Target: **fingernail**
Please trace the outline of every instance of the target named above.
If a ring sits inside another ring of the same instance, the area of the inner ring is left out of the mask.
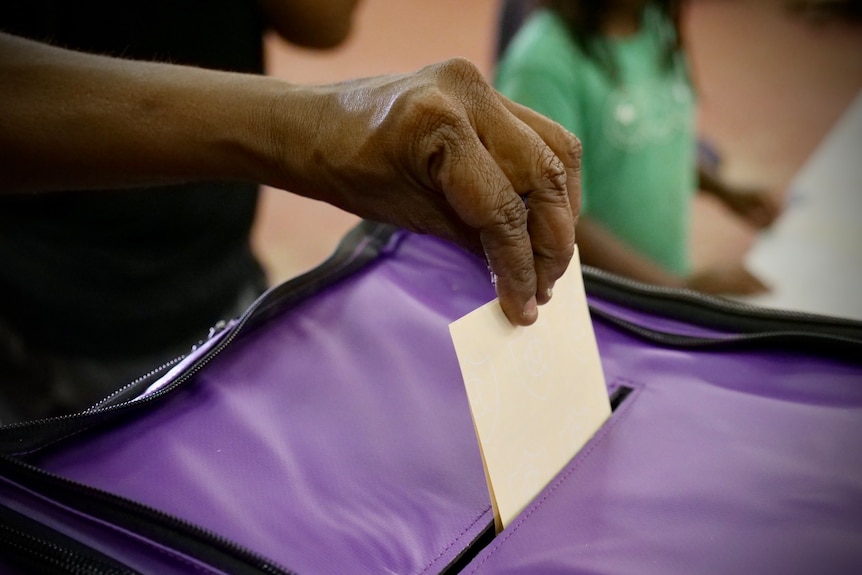
[[[525,306],[522,315],[522,317],[530,323],[532,323],[537,318],[538,314],[538,306],[536,297],[532,296],[528,301]]]
[[[549,302],[553,295],[553,283],[551,286],[547,288],[542,292],[538,294],[537,301],[538,305],[543,305]]]

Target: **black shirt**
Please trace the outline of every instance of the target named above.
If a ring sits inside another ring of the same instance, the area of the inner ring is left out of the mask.
[[[204,332],[249,284],[262,282],[262,272],[248,244],[258,193],[256,185],[236,183],[196,183],[162,188],[11,195],[0,196],[0,319],[24,338],[28,345],[44,351],[102,357],[149,353]],[[31,0],[0,5],[0,29],[64,47],[134,59],[155,60],[254,73],[263,73],[263,19],[254,0],[152,0],[139,2],[94,0]]]

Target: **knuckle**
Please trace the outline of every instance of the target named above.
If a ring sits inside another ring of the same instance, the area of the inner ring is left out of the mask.
[[[567,172],[564,164],[549,148],[545,147],[539,155],[539,166],[538,171],[542,181],[547,184],[543,187],[553,192],[552,198],[561,203],[566,202],[566,188]]]
[[[490,85],[481,71],[471,61],[464,58],[453,58],[438,64],[436,75],[440,86],[465,106],[469,108],[480,107],[492,107],[492,102],[496,100],[495,91]]]
[[[557,252],[556,257],[550,259],[552,270],[558,277],[562,275],[574,255],[575,247],[574,236],[572,240],[565,242],[562,248]]]
[[[532,294],[535,290],[536,276],[533,262],[524,258],[515,262],[515,264],[506,276],[506,279],[516,286],[520,286],[526,291],[528,291]]]
[[[484,83],[484,78],[480,70],[468,59],[461,57],[455,57],[442,62],[437,65],[438,73],[441,78],[457,81],[471,82],[479,82]]]
[[[492,267],[495,274],[500,285],[505,285],[509,291],[523,292],[527,296],[535,293],[535,287],[537,279],[535,264],[528,251],[522,255],[521,253],[508,255],[504,263],[501,261],[496,263],[492,262]]]
[[[561,158],[567,167],[579,168],[583,151],[582,143],[577,136],[559,125],[559,130],[560,138],[557,140]]]
[[[581,140],[566,130],[562,130],[563,135],[560,147],[560,159],[563,164],[563,168],[571,171],[576,174],[580,175],[581,165],[581,161],[583,150]]]
[[[467,122],[455,111],[451,109],[439,109],[434,112],[427,112],[424,119],[414,133],[411,152],[414,157],[422,160],[427,166],[428,173],[432,180],[436,180],[435,174],[442,175],[441,171],[445,165],[450,167],[463,160],[467,153],[464,144],[466,137]]]
[[[578,137],[568,131],[564,131],[564,147],[567,157],[566,159],[579,166],[583,151],[581,142]]]
[[[514,244],[520,238],[520,234],[526,229],[528,215],[527,210],[520,197],[515,194],[502,192],[498,194],[499,201],[494,210],[494,214],[493,224],[499,226],[501,230],[510,235]]]
[[[405,120],[408,133],[423,134],[435,131],[439,126],[449,124],[456,117],[455,108],[452,101],[441,91],[433,87],[423,86],[407,92],[402,100],[402,116]]]
[[[551,242],[546,245],[536,246],[534,250],[534,258],[552,272],[563,272],[574,255],[575,249],[575,241],[574,226],[562,228],[548,240]]]
[[[404,95],[400,103],[399,116],[401,123],[399,128],[388,132],[397,136],[398,148],[408,151],[408,156],[421,163],[429,163],[429,167],[440,163],[445,155],[449,160],[456,159],[459,152],[460,144],[466,136],[467,123],[456,101],[438,87],[426,85],[415,89]]]

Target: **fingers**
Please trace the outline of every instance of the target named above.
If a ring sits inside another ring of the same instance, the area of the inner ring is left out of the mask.
[[[538,170],[514,170],[507,175],[518,193],[528,197],[528,229],[531,237],[537,277],[537,296],[539,305],[545,303],[550,299],[554,282],[564,273],[573,254],[575,241],[575,227],[580,208],[580,142],[571,134],[549,119],[523,106],[517,104],[497,94],[504,107],[524,125],[511,127],[500,123],[491,126],[484,135],[484,140],[490,151],[506,166],[538,166]],[[525,143],[533,138],[533,146],[522,144],[515,148],[505,143],[513,141],[512,133],[516,127],[526,131]]]
[[[393,222],[413,230],[434,233],[484,253],[496,280],[496,289],[505,315],[516,325],[530,325],[538,316],[537,304],[548,301],[553,284],[565,272],[574,250],[574,218],[579,206],[579,146],[576,139],[554,123],[502,99],[467,60],[454,60],[426,67],[415,74],[365,84],[365,100],[371,92],[385,107],[360,115],[370,128],[360,132],[344,167],[337,171],[342,177],[331,187],[340,189],[361,184],[362,195],[335,194],[339,206],[372,219]]]
[[[498,164],[465,121],[450,127],[450,134],[445,137],[437,172],[437,179],[447,199],[461,219],[469,226],[479,231],[481,242],[489,265],[496,278],[496,288],[504,313],[514,325],[531,325],[537,318],[536,275],[528,224],[527,208]]]
[[[554,283],[565,271],[574,251],[575,218],[580,206],[580,145],[576,138],[553,122],[505,99],[489,86],[471,65],[462,62],[452,64],[461,89],[454,91],[465,116],[443,126],[449,130],[439,176],[447,198],[464,221],[479,230],[486,256],[496,279],[497,292],[504,311],[512,323],[528,325],[534,322],[538,314],[536,306],[550,299]]]
[[[522,105],[516,103],[498,93],[497,95],[503,105],[513,114],[538,134],[562,162],[567,176],[565,184],[573,219],[575,225],[580,214],[581,198],[581,161],[582,149],[581,144],[577,137],[552,120]]]

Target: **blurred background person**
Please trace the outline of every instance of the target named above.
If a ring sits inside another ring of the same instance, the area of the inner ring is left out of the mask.
[[[682,4],[681,0],[538,0],[529,16],[508,43],[503,29],[499,40],[507,44],[496,69],[495,84],[503,94],[559,122],[579,137],[583,145],[583,204],[576,234],[582,262],[637,280],[665,286],[686,287],[709,293],[754,294],[768,289],[740,263],[718,266],[692,274],[689,252],[690,205],[698,188],[719,197],[731,210],[759,229],[772,223],[779,213],[779,203],[767,192],[737,189],[727,185],[712,171],[698,168],[695,122],[696,97],[681,31]],[[502,11],[517,14],[505,0]]]
[[[180,184],[158,188],[1,195],[0,200],[0,421],[5,422],[58,415],[87,407],[120,386],[189,350],[217,321],[239,315],[267,286],[265,274],[250,248],[250,234],[258,201],[258,185],[245,182]],[[350,33],[357,0],[156,0],[120,3],[108,0],[38,0],[31,2],[7,2],[0,5],[0,31],[76,50],[139,60],[161,61],[213,69],[260,74],[264,72],[263,34],[271,29],[292,44],[322,50],[340,45]]]

